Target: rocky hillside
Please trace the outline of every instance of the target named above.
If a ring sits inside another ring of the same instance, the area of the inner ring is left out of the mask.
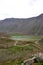
[[[11,18],[3,19],[5,20],[0,20],[0,32],[15,33],[23,34],[34,35],[43,35],[43,14],[40,15],[36,17],[29,18],[25,19]]]

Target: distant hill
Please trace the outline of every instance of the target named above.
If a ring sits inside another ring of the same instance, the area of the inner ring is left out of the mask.
[[[7,33],[5,32],[10,33],[17,33],[22,34],[35,35],[43,35],[43,14],[40,15],[36,17],[29,18],[25,19],[13,18],[7,18],[3,20],[0,20],[0,32],[4,32]]]

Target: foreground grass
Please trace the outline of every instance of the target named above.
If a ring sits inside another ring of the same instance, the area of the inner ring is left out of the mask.
[[[32,57],[32,54],[31,53],[35,52],[32,50],[35,50],[35,47],[31,45],[28,46],[23,46],[25,47],[21,46],[14,46],[10,47],[5,50],[3,48],[4,52],[3,50],[0,54],[1,58],[0,59],[1,61],[4,57],[4,63],[3,61],[1,65],[21,65],[22,62],[23,64],[23,60],[28,58]]]
[[[15,59],[17,60],[9,60],[5,62],[4,62],[0,65],[20,65],[24,62],[20,59]]]
[[[43,60],[42,62],[35,63],[32,65],[43,65]]]
[[[22,42],[25,44],[31,43],[27,46],[14,46],[8,47],[4,49],[1,48],[0,51],[0,61],[3,63],[1,64],[0,65],[21,65],[21,64],[23,61],[24,60],[29,58],[33,56],[31,55],[35,53],[33,52],[37,52],[37,50],[40,50],[31,44],[35,44],[32,42],[33,43],[27,42],[26,43]],[[15,36],[13,37],[17,39],[18,37],[19,39],[22,38],[20,39],[24,38],[29,40],[30,38],[30,40],[33,39],[33,40],[36,39],[40,39],[42,37],[40,36]],[[11,43],[14,43],[14,40],[9,39],[5,38],[7,39],[3,38],[5,39],[1,38],[0,39],[0,44],[5,44],[9,45],[9,42],[11,46]],[[12,36],[11,35],[11,37],[12,37]]]
[[[25,50],[31,51],[35,49],[36,47],[32,45],[27,45],[29,46],[13,46],[8,48],[8,50],[17,52],[20,51],[25,51],[23,50],[27,51]]]

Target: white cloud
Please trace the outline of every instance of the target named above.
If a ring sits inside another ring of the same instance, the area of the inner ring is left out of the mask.
[[[17,18],[15,17],[20,18],[26,18],[38,15],[38,14],[43,13],[43,0],[0,0],[0,19],[2,19],[8,17],[14,17]]]

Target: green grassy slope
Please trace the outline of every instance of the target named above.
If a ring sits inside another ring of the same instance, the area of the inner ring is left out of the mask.
[[[23,60],[33,57],[31,56],[38,51],[40,51],[40,49],[32,44],[35,44],[34,41],[28,41],[30,40],[26,41],[27,40],[23,41],[19,41],[18,44],[20,43],[25,45],[26,44],[30,44],[25,46],[21,45],[12,46],[8,47],[7,45],[7,48],[3,48],[0,46],[1,47],[0,50],[0,64],[3,65],[22,65],[20,64],[24,61]],[[4,45],[4,47],[7,43],[9,45],[10,43],[10,46],[12,42],[12,44],[15,43],[16,40],[12,40],[7,38],[0,38],[0,44]],[[29,40],[29,38],[34,40],[34,38],[38,40],[42,37],[38,36],[40,37],[36,36],[38,37],[32,36],[20,36],[20,38],[28,38]],[[16,35],[17,39],[19,36],[17,37]]]

